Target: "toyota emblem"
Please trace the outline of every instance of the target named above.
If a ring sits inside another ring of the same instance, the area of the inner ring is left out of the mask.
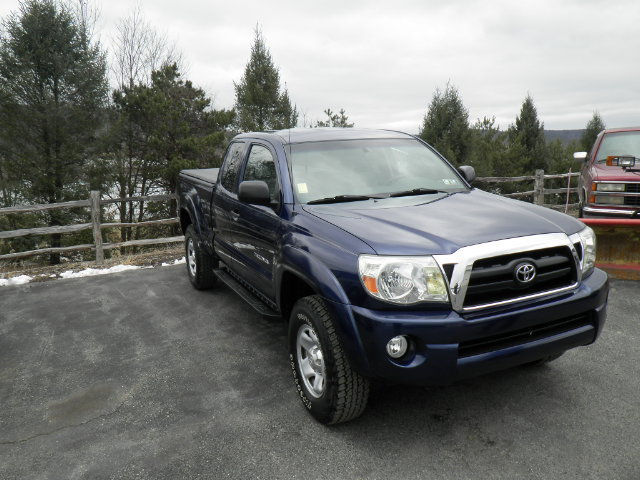
[[[514,274],[517,281],[522,284],[526,284],[531,282],[535,278],[536,274],[536,267],[532,263],[528,262],[524,262],[517,265],[514,270]]]

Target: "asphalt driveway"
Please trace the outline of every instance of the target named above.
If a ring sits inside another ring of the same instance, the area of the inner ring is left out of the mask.
[[[181,265],[109,275],[0,288],[0,479],[134,478],[385,479],[640,479],[640,283],[613,281],[608,320],[602,337],[595,345],[574,350],[550,365],[537,368],[520,368],[440,388],[386,388],[373,391],[368,409],[359,420],[327,428],[314,422],[297,399],[285,353],[285,330],[281,323],[263,319],[224,286],[206,293],[192,290]]]

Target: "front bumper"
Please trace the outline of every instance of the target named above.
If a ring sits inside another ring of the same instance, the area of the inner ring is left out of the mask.
[[[637,217],[636,213],[640,212],[640,209],[626,209],[607,207],[599,207],[583,206],[583,216],[589,218],[608,218],[615,217],[626,218]]]
[[[400,383],[424,385],[448,384],[457,380],[515,366],[594,342],[602,329],[606,316],[606,307],[609,288],[607,274],[597,269],[574,290],[551,298],[547,297],[507,308],[489,310],[462,315],[454,311],[375,311],[355,306],[345,306],[360,336],[359,345],[367,358],[354,361],[364,376]],[[396,362],[385,354],[385,345],[391,337],[402,334],[409,336],[415,346],[415,350],[404,362]],[[554,322],[560,327],[548,328]],[[568,321],[578,317],[581,321]]]

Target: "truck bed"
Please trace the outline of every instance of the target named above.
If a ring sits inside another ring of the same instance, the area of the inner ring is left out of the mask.
[[[181,171],[180,174],[188,177],[192,177],[199,180],[209,183],[213,186],[217,181],[220,168],[209,168],[207,169],[186,169]]]

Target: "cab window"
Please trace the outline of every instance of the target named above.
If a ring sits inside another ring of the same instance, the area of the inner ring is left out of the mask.
[[[280,193],[274,159],[269,149],[260,145],[252,145],[247,162],[243,180],[260,180],[266,182],[269,188],[272,205],[277,205],[280,200]]]
[[[242,163],[242,154],[244,150],[244,143],[236,142],[231,144],[228,150],[223,164],[224,166],[221,178],[221,183],[224,188],[231,192],[236,192],[239,169]]]

